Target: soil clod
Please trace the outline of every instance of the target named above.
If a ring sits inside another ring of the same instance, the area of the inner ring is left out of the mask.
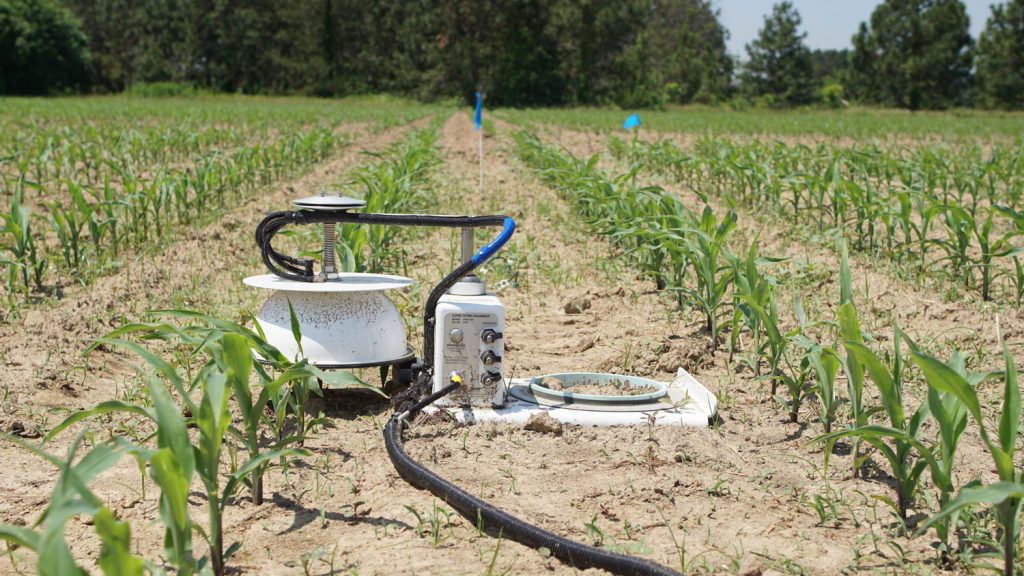
[[[591,302],[589,298],[583,297],[575,297],[563,304],[563,309],[566,314],[573,315],[581,314],[582,312],[591,308]]]
[[[530,431],[558,436],[563,435],[563,425],[545,412],[531,416],[524,425],[524,429]]]

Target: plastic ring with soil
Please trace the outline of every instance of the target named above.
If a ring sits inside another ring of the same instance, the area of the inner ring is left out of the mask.
[[[538,376],[530,380],[530,389],[534,394],[569,402],[577,401],[606,404],[632,404],[656,401],[667,394],[667,386],[663,383],[640,377],[604,373],[577,372],[573,373],[557,373]],[[550,387],[550,380],[556,381],[562,390],[557,390]],[[609,394],[593,393],[598,392],[603,388],[616,392]],[[573,392],[572,388],[588,389],[585,393]],[[630,390],[635,390],[640,393],[629,393]]]

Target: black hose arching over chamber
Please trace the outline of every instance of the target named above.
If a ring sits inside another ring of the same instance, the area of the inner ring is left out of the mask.
[[[570,565],[582,569],[594,567],[606,570],[614,574],[636,576],[681,576],[679,572],[647,560],[619,554],[573,541],[537,527],[489,504],[442,478],[414,460],[405,452],[402,439],[403,422],[414,416],[425,407],[458,388],[459,384],[453,382],[447,387],[423,399],[403,413],[393,415],[384,427],[385,444],[388,454],[401,477],[415,487],[428,490],[471,521],[481,524],[483,528],[497,531],[501,536],[535,549],[548,548],[553,556]]]
[[[268,270],[279,277],[294,281],[315,282],[311,259],[292,258],[273,249],[272,244],[273,236],[287,225],[337,223],[462,228],[504,226],[503,232],[495,241],[481,249],[471,260],[463,263],[443,278],[432,290],[427,300],[424,311],[424,347],[422,363],[427,372],[432,373],[434,342],[434,322],[437,304],[444,293],[463,277],[474,270],[491,255],[488,250],[496,250],[495,243],[500,240],[499,248],[510,237],[515,227],[513,219],[504,215],[471,216],[449,215],[385,214],[336,211],[301,210],[272,212],[256,228],[255,239],[261,251],[262,259]]]

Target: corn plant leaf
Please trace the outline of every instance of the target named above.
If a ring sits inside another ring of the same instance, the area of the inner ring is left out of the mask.
[[[204,323],[225,333],[232,333],[244,336],[263,358],[278,364],[289,361],[277,349],[266,342],[266,336],[259,324],[253,319],[253,329],[251,330],[241,325],[214,317],[195,311],[171,309],[160,309],[149,312],[152,314],[177,318],[196,320]]]
[[[843,347],[854,357],[855,361],[866,368],[869,375],[878,388],[881,395],[884,407],[890,418],[892,425],[897,428],[903,428],[905,416],[900,392],[896,382],[889,370],[873,352],[861,343],[853,341],[845,341]]]
[[[840,256],[840,305],[850,303],[852,307],[853,300],[852,283],[852,276],[849,263],[849,255],[847,246],[845,240],[839,240]]]
[[[935,458],[933,452],[919,440],[898,429],[879,425],[870,424],[853,428],[849,428],[814,438],[813,442],[822,442],[847,437],[859,438],[875,447],[889,462],[893,469],[894,474],[898,477],[906,477],[908,472],[900,455],[884,442],[885,438],[902,442],[914,448],[920,459],[926,462],[938,484],[949,485],[950,480]]]
[[[198,342],[185,331],[175,326],[166,323],[158,322],[138,322],[120,326],[106,335],[105,338],[111,339],[116,338],[121,338],[127,335],[142,332],[142,339],[171,340],[177,338],[188,342],[193,341]],[[90,351],[102,343],[98,341],[94,341],[86,351]]]
[[[191,476],[187,475],[180,459],[170,448],[161,448],[150,457],[150,475],[161,490],[160,514],[166,528],[165,547],[173,560],[183,564],[191,553],[190,536],[192,525],[188,510],[188,495],[191,485]],[[191,455],[191,446],[188,451]]]
[[[150,397],[154,405],[156,415],[158,446],[172,451],[180,465],[184,476],[190,480],[195,468],[195,462],[186,422],[182,417],[179,409],[164,386],[160,382],[151,380],[149,384]]]
[[[104,344],[129,350],[141,358],[158,373],[170,381],[190,410],[195,413],[195,407],[192,403],[185,389],[182,381],[176,371],[171,365],[142,346],[134,342],[122,339],[101,338],[96,340],[97,343]]]
[[[117,520],[108,508],[103,508],[94,516],[94,523],[96,531],[101,538],[102,546],[98,563],[106,576],[140,576],[144,573],[145,563],[142,559],[131,554],[130,531],[129,525],[125,522]]]
[[[1000,418],[999,432],[1001,447],[1008,456],[1012,466],[1013,456],[1018,436],[1019,423],[1021,414],[1021,400],[1017,377],[1017,369],[1013,358],[1004,340],[1002,344],[1005,367],[1004,381],[1005,381],[1003,406]]]
[[[100,415],[116,412],[124,412],[139,415],[155,421],[155,416],[150,410],[134,404],[116,400],[102,402],[91,408],[79,411],[71,415],[48,432],[42,440],[43,444],[47,443],[64,430],[73,425],[81,421]]]
[[[364,381],[349,371],[339,370],[324,371],[314,365],[308,363],[302,366],[302,371],[307,374],[322,381],[327,387],[334,388],[361,388],[370,390],[382,396],[386,396],[380,388]]]
[[[976,391],[966,378],[948,365],[924,353],[913,352],[913,359],[924,374],[929,386],[934,387],[941,392],[951,394],[961,401],[977,424],[982,438],[989,450],[1000,478],[1004,480],[1011,480],[1015,478],[1012,442],[1010,450],[1004,449],[1001,443],[997,444],[991,440],[985,423]],[[1019,392],[1011,392],[1004,402],[1004,410],[1007,406],[1005,402],[1009,402],[1011,409],[1016,397],[1016,406],[1019,414]],[[1015,425],[1007,424],[1008,429],[1015,428]],[[1010,380],[1016,381],[1015,375]]]
[[[255,471],[261,466],[275,459],[302,456],[309,456],[311,453],[307,450],[299,448],[282,448],[262,452],[257,456],[249,459],[229,476],[227,482],[224,486],[220,503],[222,508],[226,507],[230,498],[237,489],[243,484],[247,477]]]
[[[231,422],[228,403],[227,377],[223,372],[212,370],[203,379],[203,392],[198,415],[195,419],[196,426],[200,430],[198,446],[197,471],[208,488],[216,485],[221,451],[223,447],[223,439]]]
[[[290,324],[292,335],[297,346],[300,357],[304,356],[301,340],[302,340],[301,328],[293,306],[290,300],[288,300]]]
[[[37,565],[37,573],[41,576],[87,576],[87,572],[76,564],[64,538],[63,531],[63,524],[67,519],[62,517],[59,532],[48,538],[44,535],[40,542],[40,547],[38,551],[39,557]],[[87,510],[83,509],[79,511],[86,514]],[[69,516],[73,510],[68,510]]]
[[[848,387],[853,419],[859,424],[861,419],[864,415],[862,405],[864,370],[862,366],[848,351],[844,366],[848,375]],[[863,340],[854,306],[851,300],[841,304],[838,310],[838,316],[840,331],[844,341],[863,344]]]
[[[970,486],[961,489],[957,497],[936,514],[927,520],[919,530],[923,531],[944,518],[964,508],[980,504],[999,505],[1009,499],[1024,499],[1024,484],[1016,482],[1002,481],[991,484]]]
[[[0,539],[26,548],[34,551],[38,551],[40,537],[38,533],[26,527],[4,524],[0,524]]]
[[[979,402],[974,388],[968,383],[966,379],[946,364],[920,351],[912,350],[912,358],[924,374],[929,385],[933,386],[941,392],[952,394],[960,400],[979,423],[983,421]]]
[[[249,388],[249,381],[253,365],[253,357],[247,340],[244,336],[234,333],[226,333],[222,339],[222,359],[227,369],[227,376],[246,419],[248,419],[248,414],[252,409],[252,400]]]

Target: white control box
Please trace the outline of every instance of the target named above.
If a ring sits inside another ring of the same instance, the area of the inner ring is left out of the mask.
[[[463,387],[440,400],[437,404],[485,407],[499,407],[505,405],[506,391],[504,383],[504,345],[505,311],[499,299],[493,294],[474,295],[470,296],[446,294],[440,300],[436,308],[433,392],[448,386],[451,372],[457,372],[463,379]]]

